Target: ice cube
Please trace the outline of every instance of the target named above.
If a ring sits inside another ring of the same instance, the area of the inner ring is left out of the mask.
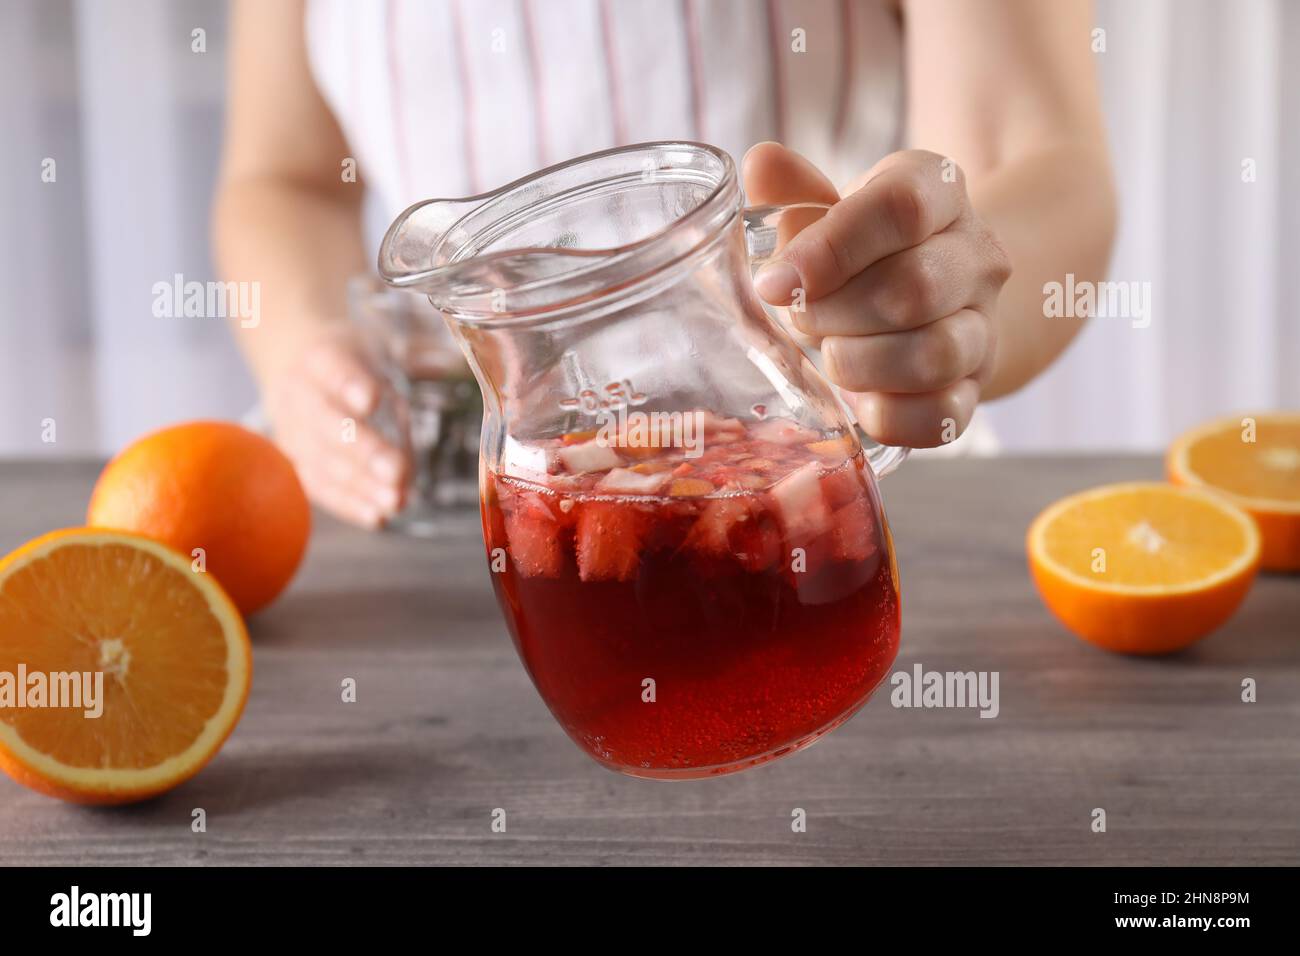
[[[805,444],[818,440],[821,436],[816,431],[802,426],[787,418],[771,418],[754,424],[750,428],[750,435],[758,440],[785,445]]]
[[[602,471],[616,467],[621,464],[621,459],[614,449],[594,439],[589,441],[560,448],[556,453],[568,472],[576,473]]]
[[[770,492],[776,503],[779,516],[787,537],[815,536],[831,528],[831,515],[822,488],[819,466],[817,462],[808,462],[783,478],[771,487]]]
[[[652,495],[661,489],[670,477],[666,472],[642,473],[628,469],[615,467],[611,469],[595,486],[598,492],[621,494]]]

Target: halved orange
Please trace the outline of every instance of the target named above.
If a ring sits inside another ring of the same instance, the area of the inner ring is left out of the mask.
[[[1066,498],[1048,507],[1032,522],[1026,541],[1031,574],[1046,605],[1072,632],[1108,650],[1134,654],[1160,654],[1182,649],[1216,629],[1232,615],[1250,588],[1259,565],[1260,543],[1258,530],[1249,515],[1212,492],[1157,483],[1122,483],[1095,488]]]
[[[1257,413],[1216,419],[1190,431],[1176,439],[1165,458],[1169,480],[1181,485],[1203,487],[1219,493],[1250,514],[1259,526],[1262,544],[1262,567],[1269,570],[1300,571],[1300,413]]]
[[[210,574],[192,569],[188,558],[150,539],[130,533],[97,529],[67,529],[39,536],[0,560],[0,682],[7,681],[0,693],[0,768],[20,783],[47,794],[80,803],[124,803],[156,795],[192,777],[215,754],[240,718],[251,682],[251,650],[245,626],[234,604]],[[91,697],[98,701],[99,717],[87,716]],[[72,682],[81,684],[80,706],[68,706],[79,697]],[[31,693],[17,688],[20,673]]]

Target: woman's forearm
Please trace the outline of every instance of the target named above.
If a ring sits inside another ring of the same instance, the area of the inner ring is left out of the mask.
[[[360,221],[360,184],[341,184],[332,190],[312,184],[298,184],[287,178],[250,176],[230,179],[221,185],[214,205],[215,253],[219,273],[226,280],[259,282],[261,317],[256,327],[235,327],[236,339],[261,382],[293,359],[305,342],[346,321],[346,280],[367,270]]]
[[[1016,391],[1049,365],[1064,349],[1082,326],[1083,319],[1045,316],[1043,285],[1052,281],[1064,283],[1068,272],[1078,281],[1100,281],[1105,275],[1115,224],[1115,204],[1108,160],[1102,148],[1071,145],[1042,150],[969,179],[973,206],[994,231],[1011,259],[1013,273],[1000,294],[996,315],[998,334],[994,376],[981,394],[987,400]]]

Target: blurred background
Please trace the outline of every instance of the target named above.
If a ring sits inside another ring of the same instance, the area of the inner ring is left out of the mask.
[[[0,0],[0,100],[5,140],[0,156],[0,456],[108,454],[145,430],[191,417],[242,417],[257,398],[223,319],[154,317],[152,286],[181,272],[187,280],[214,279],[209,250],[209,209],[218,167],[223,113],[227,8],[214,0]],[[1106,51],[1098,54],[1122,213],[1111,279],[1152,284],[1152,322],[1143,329],[1124,319],[1095,319],[1056,366],[1026,390],[986,408],[1002,451],[1160,450],[1175,433],[1204,418],[1241,409],[1300,407],[1300,299],[1293,286],[1300,267],[1300,2],[1292,0],[1101,0],[1094,20],[1106,33]],[[58,421],[58,443],[42,444],[41,422]],[[192,30],[205,30],[206,53],[191,52]],[[42,182],[42,162],[56,160],[56,182]],[[375,245],[384,222],[373,222]]]

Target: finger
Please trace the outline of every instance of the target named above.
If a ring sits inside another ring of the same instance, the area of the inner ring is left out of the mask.
[[[306,433],[283,448],[306,484],[309,479],[343,490],[382,516],[395,514],[403,506],[405,499],[405,483],[376,478],[367,469],[363,460],[350,452],[351,445],[339,446],[326,439]]]
[[[300,471],[305,490],[312,501],[325,510],[345,522],[367,529],[374,529],[383,525],[384,517],[380,509],[372,503],[333,481],[317,470],[309,468]]]
[[[873,439],[884,444],[917,448],[936,447],[947,443],[965,430],[973,414],[979,398],[979,386],[972,379],[963,379],[938,391],[920,394],[862,393],[842,393],[856,413],[860,425]]]
[[[369,472],[363,461],[349,451],[326,448],[318,449],[318,456],[313,462],[313,468],[328,483],[370,504],[386,517],[395,514],[401,507],[404,497],[403,487],[394,483],[377,479]]]
[[[290,406],[287,410],[292,419],[300,424],[289,441],[321,446],[333,452],[350,449],[349,456],[364,463],[378,483],[403,486],[409,474],[410,463],[404,449],[397,447],[387,440],[366,421],[356,419],[350,411],[339,406],[336,399],[314,388],[297,388],[286,398]]]
[[[975,375],[984,362],[989,342],[989,320],[979,311],[966,309],[911,331],[881,333],[872,335],[829,336],[822,339],[821,350],[827,374],[831,381],[843,388],[858,392],[925,393],[937,391],[965,377]]]
[[[368,365],[347,347],[336,342],[326,342],[310,350],[303,359],[307,373],[325,392],[354,414],[363,416],[368,415],[376,408],[380,395],[380,383]]]
[[[369,475],[351,459],[326,446],[300,441],[294,446],[284,448],[305,486],[310,484],[319,489],[328,485],[333,500],[345,493],[351,501],[350,508],[357,513],[373,511],[381,520],[400,511],[405,502],[405,485],[377,480]]]
[[[818,202],[833,204],[839,200],[839,195],[834,185],[815,165],[798,153],[775,142],[763,142],[749,148],[741,163],[743,183],[748,203],[755,205],[784,204],[799,202]]]
[[[917,328],[970,306],[983,306],[991,302],[1005,277],[999,263],[993,262],[993,254],[964,231],[941,233],[920,245],[893,254],[871,265],[836,291],[797,310],[791,308],[791,320],[799,330],[813,336],[842,335],[866,335]]]
[[[839,194],[834,185],[815,165],[796,152],[775,142],[762,142],[747,151],[741,165],[747,201],[752,205],[781,205],[803,203],[833,204],[839,200]],[[785,211],[776,219],[777,235],[776,252],[780,251],[797,232],[826,215],[823,208],[803,208]]]
[[[916,245],[955,222],[966,208],[964,181],[955,166],[945,166],[943,158],[925,151],[910,151],[885,158],[865,186],[839,201],[818,221],[805,228],[782,250],[777,259],[762,268],[754,283],[760,294],[772,304],[785,305],[793,299],[795,289],[802,289],[808,302],[831,294],[874,262]]]

